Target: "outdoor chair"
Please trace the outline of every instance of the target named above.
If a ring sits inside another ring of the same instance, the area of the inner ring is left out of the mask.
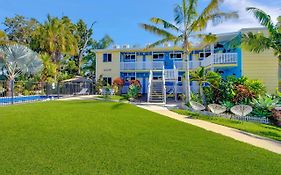
[[[245,116],[252,112],[252,107],[248,105],[235,105],[237,106],[233,106],[230,111],[234,114],[241,117]]]
[[[88,89],[87,88],[84,88],[79,92],[74,95],[89,95]]]
[[[209,104],[208,107],[211,111],[211,112],[215,114],[219,114],[223,113],[228,109],[226,107],[218,104]]]
[[[194,110],[199,111],[205,110],[205,106],[199,103],[194,101],[190,101],[190,105]]]

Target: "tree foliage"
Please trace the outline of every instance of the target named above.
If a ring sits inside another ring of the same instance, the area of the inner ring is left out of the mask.
[[[271,18],[271,17],[262,10],[254,7],[248,7],[247,10],[250,13],[252,13],[262,26],[266,27],[268,31],[268,35],[264,33],[259,32],[257,33],[250,32],[245,34],[243,34],[243,47],[253,52],[259,53],[269,49],[273,49],[274,50],[274,54],[279,57],[280,60],[281,58],[281,16],[278,17],[277,22],[275,25]]]
[[[150,20],[152,24],[141,24],[142,28],[161,37],[162,38],[149,46],[150,47],[154,47],[162,44],[168,42],[172,42],[176,45],[181,43],[184,53],[184,59],[188,60],[188,54],[193,50],[194,46],[191,41],[195,38],[201,39],[204,44],[214,42],[216,38],[211,34],[202,34],[202,30],[203,32],[211,21],[215,25],[216,25],[228,19],[233,18],[237,18],[238,16],[237,12],[222,12],[219,7],[220,4],[223,3],[223,0],[211,0],[203,10],[201,13],[198,9],[198,0],[182,0],[182,3],[177,5],[174,9],[174,21],[170,22],[160,18],[156,17],[151,18]],[[186,91],[187,103],[190,99],[190,84],[189,69],[187,65],[186,76],[186,84],[187,86]],[[189,63],[186,64],[189,65]]]

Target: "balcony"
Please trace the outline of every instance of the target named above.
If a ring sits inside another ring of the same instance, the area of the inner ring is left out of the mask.
[[[121,62],[120,65],[120,69],[123,70],[162,70],[164,65],[164,62],[162,61],[147,61],[145,62]]]
[[[201,66],[206,67],[213,66],[217,67],[223,65],[236,65],[238,62],[238,54],[236,53],[216,53],[200,61],[189,61],[189,69],[195,69]],[[120,68],[122,71],[127,70],[135,70],[139,71],[144,70],[162,70],[164,65],[164,61],[148,61],[144,62],[142,61],[138,61],[136,62],[121,62],[120,64]],[[181,70],[186,70],[186,65],[187,67],[186,61],[173,61],[174,65],[176,69]]]

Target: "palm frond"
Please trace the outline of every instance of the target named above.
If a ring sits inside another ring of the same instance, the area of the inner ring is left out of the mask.
[[[248,50],[252,52],[254,52],[259,53],[264,51],[270,48],[271,46],[271,40],[269,38],[265,37],[263,33],[257,33],[255,34],[251,32],[250,32],[246,34],[243,34],[242,39],[242,47],[243,47]]]
[[[222,0],[211,0],[211,1],[208,5],[199,16],[191,25],[191,29],[194,31],[200,31],[206,28],[207,26],[208,21],[209,21],[208,17],[213,14],[218,12],[219,8],[217,7],[219,7],[219,3],[224,1]]]
[[[267,27],[270,32],[274,29],[274,26],[271,18],[270,15],[266,14],[263,10],[253,7],[250,7],[246,8],[247,11],[251,13],[259,20],[260,24],[266,27]]]
[[[181,5],[177,4],[174,9],[174,21],[175,21],[177,25],[184,23],[184,16],[183,12],[182,7]]]
[[[148,31],[162,37],[169,38],[176,38],[176,36],[175,36],[169,32],[165,30],[159,28],[155,26],[147,24],[140,24],[141,27],[147,31]]]
[[[187,24],[191,24],[192,22],[197,16],[198,15],[196,9],[198,4],[198,0],[189,0],[187,12]]]
[[[163,25],[164,28],[175,30],[177,32],[181,30],[176,26],[169,22],[160,18],[153,17],[155,18],[151,18],[150,21],[156,24],[160,24]]]
[[[231,19],[235,19],[239,17],[238,12],[234,11],[236,12],[224,13],[226,12],[219,12],[211,15],[207,17],[206,18],[210,20],[212,20],[213,24],[213,25],[217,25],[227,20]]]

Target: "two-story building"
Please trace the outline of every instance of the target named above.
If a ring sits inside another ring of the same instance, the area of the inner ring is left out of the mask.
[[[102,76],[104,81],[111,84],[115,78],[120,77],[126,81],[124,88],[121,92],[126,93],[130,80],[139,80],[142,85],[142,93],[148,96],[147,101],[161,101],[165,103],[166,95],[174,94],[175,95],[183,92],[182,80],[187,68],[187,59],[183,57],[183,53],[181,47],[169,47],[168,45],[150,49],[140,48],[131,48],[125,45],[121,48],[117,47],[110,49],[96,50],[96,79]],[[252,53],[245,50],[238,45],[234,47],[236,41],[241,42],[242,33],[251,31],[256,32],[265,32],[265,28],[253,28],[251,29],[243,29],[237,32],[231,33],[217,34],[218,39],[216,43],[202,47],[198,46],[198,48],[190,53],[188,63],[190,71],[202,66],[206,67],[213,71],[219,72],[224,77],[231,75],[238,77],[246,76],[252,79],[259,79],[265,84],[269,92],[274,92],[278,85],[278,60],[270,50],[259,54]],[[191,82],[191,87],[194,92],[197,87],[196,82]]]

